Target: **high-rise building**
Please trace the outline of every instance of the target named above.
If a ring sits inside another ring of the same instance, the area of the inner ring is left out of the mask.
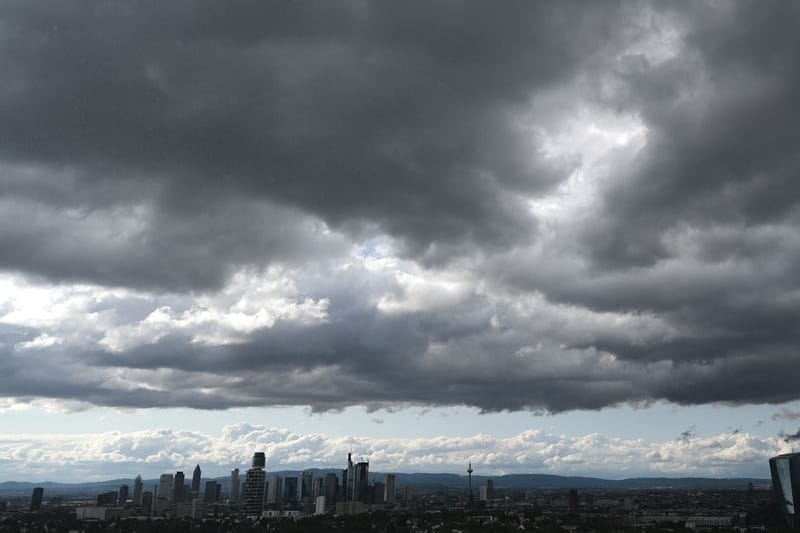
[[[118,502],[120,506],[125,506],[128,499],[129,491],[129,486],[125,484],[120,486],[118,493]]]
[[[326,502],[326,498],[324,495],[320,495],[315,498],[315,506],[314,515],[320,515],[325,514],[327,506]]]
[[[335,473],[329,473],[325,475],[324,484],[324,494],[326,497],[326,505],[332,506],[336,504],[337,500],[338,485],[338,481],[337,477]]]
[[[265,482],[266,475],[264,471],[265,463],[265,456],[264,452],[256,452],[254,455],[251,468],[247,471],[243,496],[243,506],[246,515],[261,515],[263,509]]]
[[[488,500],[493,500],[495,497],[494,483],[492,479],[488,479],[486,482],[486,495]]]
[[[569,512],[572,514],[577,514],[579,510],[579,497],[576,489],[571,489],[568,494],[568,502]]]
[[[283,481],[281,477],[277,475],[273,475],[270,479],[268,486],[266,501],[269,504],[277,504],[282,502],[283,485],[282,482]]]
[[[115,491],[108,491],[110,492],[99,493],[96,499],[96,507],[113,506],[117,505],[118,497],[118,493]]]
[[[313,488],[313,472],[307,471],[301,473],[299,499],[304,500],[312,496]]]
[[[283,501],[286,503],[293,503],[297,502],[298,486],[298,477],[286,477],[283,481],[284,488],[283,495]]]
[[[777,502],[782,514],[791,528],[800,525],[800,512],[798,508],[800,496],[800,453],[789,453],[773,457],[769,461],[772,483]]]
[[[43,498],[44,487],[37,487],[33,489],[32,494],[30,506],[30,511],[40,511]]]
[[[318,496],[324,495],[324,482],[322,477],[318,477],[314,479],[313,486],[312,497],[315,501]]]
[[[133,502],[135,506],[140,506],[142,498],[143,484],[141,476],[138,474],[134,481],[133,498]]]
[[[155,513],[163,513],[166,509],[172,498],[171,492],[174,480],[172,474],[162,474],[159,479],[159,482],[153,505]]]
[[[238,468],[231,470],[230,484],[229,503],[232,505],[238,505],[240,497],[240,488],[239,469]]]
[[[354,496],[352,501],[358,501],[364,503],[369,503],[369,481],[368,479],[369,463],[365,461],[361,461],[355,465]]]
[[[184,496],[183,492],[184,488],[184,481],[185,477],[183,471],[177,471],[174,477],[172,492],[172,501],[176,503],[182,503],[184,500]]]
[[[207,480],[205,486],[204,498],[204,502],[208,504],[212,504],[216,501],[217,489],[218,483],[214,480]]]
[[[385,485],[384,498],[383,496],[384,501],[388,504],[392,504],[395,499],[395,490],[396,474],[390,473],[385,475],[384,483]]]
[[[198,463],[193,472],[191,489],[193,498],[197,498],[200,492],[201,478],[201,469]]]
[[[374,482],[374,484],[369,488],[368,493],[368,503],[373,504],[380,504],[385,503],[385,484],[382,482]]]
[[[149,514],[152,512],[153,500],[153,493],[150,491],[146,491],[141,493],[140,506],[145,514]]]
[[[355,489],[355,465],[352,460],[352,454],[348,453],[347,463],[346,474],[344,474],[344,478],[346,481],[345,502],[354,501]]]

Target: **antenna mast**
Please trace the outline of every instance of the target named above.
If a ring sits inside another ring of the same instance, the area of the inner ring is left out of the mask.
[[[467,474],[468,472],[469,486],[469,501],[468,505],[471,510],[473,506],[473,496],[471,478],[473,471],[470,460],[468,467]]]

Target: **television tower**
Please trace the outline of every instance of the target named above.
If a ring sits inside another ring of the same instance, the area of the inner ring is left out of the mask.
[[[473,472],[472,465],[471,467],[471,462],[470,460],[468,467],[467,474],[468,472],[469,486],[469,501],[468,505],[470,509],[473,507],[473,497],[471,480],[471,476]]]

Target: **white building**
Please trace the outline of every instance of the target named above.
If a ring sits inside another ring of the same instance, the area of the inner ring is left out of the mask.
[[[79,520],[88,520],[93,519],[103,521],[109,521],[117,519],[122,515],[122,508],[116,507],[98,507],[92,506],[90,507],[80,507],[76,508],[76,518]]]
[[[325,514],[326,510],[326,498],[324,495],[316,496],[315,505],[315,515],[320,515]]]

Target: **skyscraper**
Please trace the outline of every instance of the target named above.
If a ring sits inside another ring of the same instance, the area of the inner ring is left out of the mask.
[[[369,482],[368,478],[369,464],[367,461],[361,461],[355,465],[354,496],[353,500],[365,503],[369,503]]]
[[[324,482],[324,494],[326,497],[326,505],[332,506],[336,504],[337,500],[338,484],[338,480],[336,474],[332,473],[328,473],[325,477]]]
[[[30,511],[40,511],[43,498],[43,494],[44,488],[42,487],[37,487],[33,489],[32,494],[30,506]]]
[[[240,497],[240,488],[239,469],[238,468],[231,470],[230,485],[229,503],[233,505],[238,505]]]
[[[790,527],[795,527],[800,524],[798,504],[800,497],[800,453],[788,453],[771,458],[769,463],[773,487],[777,502],[781,512]]]
[[[282,502],[282,495],[283,489],[282,478],[277,475],[273,475],[270,479],[268,486],[267,494],[267,498],[266,500],[268,504],[276,504]]]
[[[253,457],[252,466],[247,472],[243,497],[243,502],[244,510],[247,515],[260,515],[263,509],[265,477],[266,475],[263,469],[265,465],[265,454],[262,452],[256,452]]]
[[[568,502],[569,512],[572,514],[577,514],[579,510],[579,497],[576,489],[571,489],[568,494]]]
[[[201,476],[201,469],[198,463],[195,468],[193,473],[191,489],[193,498],[197,498],[200,492]]]
[[[120,486],[118,493],[118,504],[124,507],[128,499],[129,489],[128,485],[124,484]]]
[[[159,483],[153,505],[155,513],[162,513],[167,508],[172,496],[171,492],[174,480],[172,474],[162,474],[159,479]]]
[[[141,505],[143,486],[141,475],[137,475],[134,481],[133,498],[133,502],[136,507]]]
[[[149,491],[141,492],[140,506],[145,514],[149,514],[152,512],[153,502],[153,493]]]
[[[177,471],[174,477],[172,492],[172,501],[176,503],[180,503],[184,501],[184,497],[183,493],[184,489],[184,479],[185,477],[183,471]]]
[[[214,480],[207,480],[205,486],[204,498],[204,502],[208,504],[212,504],[216,501],[217,487],[218,483]]]
[[[313,484],[313,472],[306,471],[301,473],[300,488],[300,495],[299,493],[300,500],[304,500],[312,496]]]
[[[343,484],[346,487],[344,500],[349,502],[354,500],[355,490],[355,466],[352,460],[352,454],[348,452],[347,467],[343,475],[344,479]]]
[[[385,503],[384,496],[385,498],[385,484],[382,482],[373,480],[373,485],[369,489],[367,498],[369,503],[374,504],[378,504]]]
[[[298,477],[285,477],[283,483],[284,487],[283,496],[283,501],[286,503],[293,503],[297,501],[298,489]]]
[[[109,506],[113,506],[117,505],[118,499],[118,492],[114,491],[107,491],[109,492],[104,492],[97,495],[96,502],[96,507]]]
[[[395,499],[395,486],[396,478],[395,474],[389,474],[385,475],[384,485],[385,483],[384,501],[388,504],[392,504]]]

